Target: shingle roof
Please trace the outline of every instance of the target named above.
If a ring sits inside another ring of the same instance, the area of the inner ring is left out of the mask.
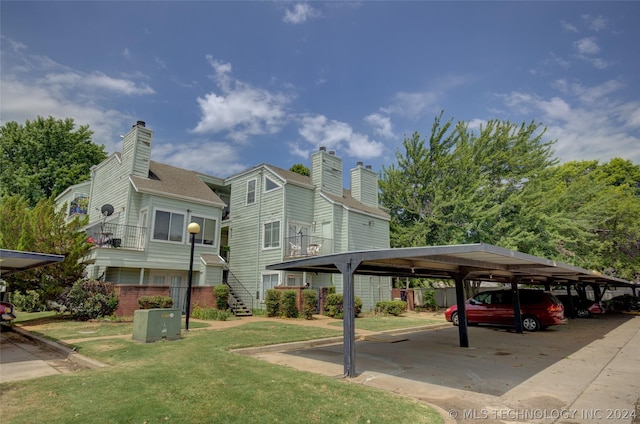
[[[383,218],[388,219],[389,217],[388,213],[376,207],[367,205],[360,202],[352,197],[350,190],[343,189],[343,196],[338,196],[323,192],[322,193],[328,198],[335,202],[351,209],[359,210],[360,211]],[[265,165],[280,176],[287,181],[300,183],[308,185],[313,185],[311,177],[301,175],[297,173],[270,165]]]
[[[223,207],[224,203],[197,175],[194,171],[190,171],[153,161],[150,161],[149,179],[136,176],[129,176],[132,182],[136,191],[164,195],[170,197],[185,199],[189,199],[196,202],[212,204],[218,206]]]

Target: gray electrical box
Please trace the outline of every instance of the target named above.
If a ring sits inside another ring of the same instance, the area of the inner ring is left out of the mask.
[[[181,336],[181,315],[182,313],[180,309],[166,309],[149,309],[137,310],[134,312],[133,331],[133,340],[147,343],[165,339],[166,340],[179,340]]]

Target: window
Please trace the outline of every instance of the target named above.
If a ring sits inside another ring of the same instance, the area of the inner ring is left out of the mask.
[[[278,184],[269,178],[265,176],[265,192],[268,192],[276,189],[280,187]]]
[[[247,205],[252,204],[254,204],[256,200],[256,179],[252,179],[254,180],[249,180],[247,183]]]
[[[263,240],[264,238],[263,248],[275,248],[280,246],[280,224],[279,220],[274,222],[266,223],[264,226],[264,235]]]
[[[185,218],[184,214],[177,213],[157,210],[155,213],[153,236],[153,240],[162,240],[167,241],[182,242],[185,226]]]
[[[191,216],[191,221],[200,224],[200,231],[195,237],[195,243],[200,244],[213,246],[215,243],[216,225],[216,221],[213,219],[195,216]]]
[[[260,300],[264,301],[266,297],[267,290],[271,289],[279,285],[279,275],[277,272],[272,274],[262,274],[262,286],[261,290],[259,294],[261,296]]]

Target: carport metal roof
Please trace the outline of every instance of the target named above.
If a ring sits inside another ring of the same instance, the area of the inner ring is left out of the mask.
[[[62,255],[47,254],[32,252],[17,251],[13,250],[0,249],[0,276],[4,276],[50,264],[63,261],[65,257]]]
[[[468,279],[488,281],[510,281],[515,279],[524,284],[563,284],[584,283],[607,284],[613,286],[640,286],[632,282],[563,263],[487,244],[475,244],[384,249],[347,252],[292,260],[268,266],[267,268],[277,270],[334,273],[341,273],[338,264],[356,260],[359,264],[353,273],[357,274],[416,278],[432,278],[453,279],[452,274],[463,272]]]
[[[517,289],[517,284],[598,284],[603,285],[637,287],[639,284],[567,264],[487,244],[460,245],[420,247],[355,251],[292,260],[267,266],[267,269],[276,270],[322,273],[339,273],[343,274],[344,318],[344,362],[345,376],[355,377],[355,326],[353,310],[354,292],[353,276],[357,274],[417,278],[455,279],[458,309],[463,316],[465,309],[464,304],[463,283],[464,279],[507,282]],[[465,320],[461,320],[459,327],[461,346],[468,347],[467,329]],[[514,305],[516,321],[520,319],[518,299],[515,295]]]

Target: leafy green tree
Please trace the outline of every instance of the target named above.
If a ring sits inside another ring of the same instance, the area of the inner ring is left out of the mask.
[[[67,225],[65,221],[65,210],[56,211],[53,199],[41,199],[34,208],[29,208],[27,200],[23,196],[0,197],[0,248],[13,250],[30,251],[51,254],[65,255],[65,259],[61,262],[4,277],[9,286],[9,290],[25,293],[29,290],[36,290],[41,292],[44,298],[52,300],[67,287],[72,285],[83,276],[84,267],[79,260],[89,251],[90,246],[86,241],[86,233],[78,231],[83,222],[77,219]]]
[[[310,172],[309,168],[302,164],[294,164],[289,170],[304,176],[310,176]]]
[[[8,122],[0,128],[0,195],[9,195],[20,194],[26,198],[29,205],[33,206],[42,198],[55,197],[68,187],[88,178],[90,174],[90,168],[107,158],[104,147],[94,144],[91,139],[92,132],[87,125],[76,128],[72,118],[61,120],[39,117],[32,121],[27,120],[24,126],[14,121]]]
[[[490,121],[477,132],[470,130],[467,123],[442,122],[442,114],[435,118],[428,141],[424,139],[417,132],[403,141],[404,153],[396,152],[397,164],[383,169],[380,184],[382,204],[390,210],[391,245],[395,247],[482,242],[495,244],[506,239],[513,230],[515,217],[522,204],[515,197],[531,179],[555,162],[551,150],[552,142],[543,142],[544,128],[535,123],[517,125],[495,120]]]

